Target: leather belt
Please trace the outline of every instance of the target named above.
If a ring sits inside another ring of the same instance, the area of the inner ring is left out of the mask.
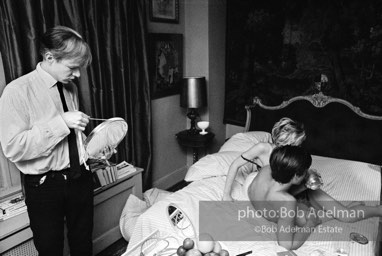
[[[41,174],[34,175],[28,174],[25,175],[25,179],[26,179],[33,182],[33,183],[37,183],[34,185],[40,185],[45,182],[45,179],[49,177],[50,178],[54,179],[75,180],[81,177],[87,171],[83,165],[81,165],[81,169],[80,172],[72,171],[68,168],[61,170],[55,171],[57,170],[51,170],[45,173]]]

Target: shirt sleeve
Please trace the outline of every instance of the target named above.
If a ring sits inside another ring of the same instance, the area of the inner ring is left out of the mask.
[[[29,160],[49,155],[57,144],[61,142],[70,132],[70,131],[65,122],[59,113],[51,119],[44,122],[38,122],[31,125],[30,118],[30,114],[31,110],[27,107],[26,101],[22,96],[18,95],[16,90],[6,88],[0,100],[0,142],[5,156],[13,162]]]

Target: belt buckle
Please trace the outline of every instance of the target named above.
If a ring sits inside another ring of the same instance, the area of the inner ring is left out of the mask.
[[[42,185],[45,181],[47,176],[45,175],[41,177],[39,181],[39,185]]]

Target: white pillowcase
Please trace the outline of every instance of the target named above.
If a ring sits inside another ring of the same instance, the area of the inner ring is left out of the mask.
[[[226,176],[232,162],[244,152],[259,142],[272,142],[271,135],[270,133],[262,131],[250,131],[252,132],[238,133],[225,142],[217,153],[207,155],[191,166],[187,172],[185,180],[189,182],[217,176]],[[242,184],[243,184],[246,177],[252,170],[253,164],[249,163],[242,166],[239,170],[235,180]]]
[[[124,238],[128,241],[130,238],[134,230],[135,225],[139,216],[143,213],[148,209],[148,207],[145,201],[139,199],[139,198],[132,194],[130,194],[126,202],[121,215],[120,217],[119,224],[121,233]]]
[[[228,151],[237,151],[244,152],[256,144],[260,142],[267,142],[271,143],[272,141],[271,134],[267,132],[261,131],[250,131],[252,132],[238,133],[234,135],[228,140],[223,144],[219,151],[219,152]]]
[[[212,154],[207,155],[198,161],[189,168],[185,177],[185,180],[189,182],[219,176],[226,176],[228,172],[230,166],[233,161],[240,156],[242,152],[238,151],[225,151],[223,152],[219,152]],[[243,184],[245,178],[252,170],[252,164],[249,163],[244,165],[240,168],[238,173],[235,179],[241,184]]]

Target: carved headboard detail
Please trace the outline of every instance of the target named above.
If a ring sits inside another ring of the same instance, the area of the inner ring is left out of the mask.
[[[375,116],[364,113],[357,107],[345,100],[328,96],[320,92],[316,94],[308,96],[298,96],[283,102],[277,106],[269,106],[262,104],[261,99],[256,96],[253,100],[253,104],[246,106],[247,116],[245,131],[261,130],[270,132],[275,122],[284,117],[289,117],[304,124],[307,134],[307,138],[303,146],[309,149],[312,154],[345,159],[361,161],[381,165],[382,163],[382,116]]]

